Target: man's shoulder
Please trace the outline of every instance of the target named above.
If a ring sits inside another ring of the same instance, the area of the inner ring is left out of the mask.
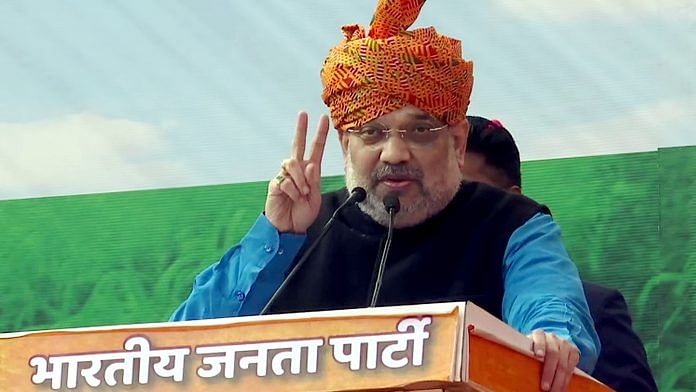
[[[483,183],[465,181],[462,185],[458,197],[461,203],[467,205],[470,210],[485,212],[493,214],[501,214],[511,216],[519,215],[525,220],[538,213],[551,214],[550,210],[545,206],[526,196],[506,191]]]
[[[657,387],[649,365],[642,341],[632,327],[632,320],[628,306],[622,294],[618,290],[589,282],[583,281],[583,286],[591,314],[595,322],[595,328],[603,345],[596,366],[592,375],[616,390],[645,391],[656,391]]]
[[[619,296],[623,298],[623,296],[620,291],[614,288],[609,287],[588,281],[583,280],[583,287],[587,295],[591,295],[594,297],[602,299]]]
[[[583,281],[583,287],[588,304],[592,314],[595,319],[599,318],[606,311],[606,307],[612,305],[622,310],[628,311],[627,305],[623,296],[618,289],[611,288],[587,281]]]

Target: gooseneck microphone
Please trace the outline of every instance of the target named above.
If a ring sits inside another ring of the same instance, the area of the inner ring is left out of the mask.
[[[394,220],[395,216],[400,210],[400,202],[396,193],[388,193],[383,200],[383,204],[389,215],[388,230],[387,235],[381,255],[377,275],[375,282],[369,307],[375,307],[381,288],[385,266],[392,240]]]
[[[288,283],[306,261],[318,245],[322,239],[328,232],[335,221],[335,219],[342,210],[351,205],[362,202],[366,197],[366,192],[364,188],[360,187],[356,187],[352,189],[349,197],[335,210],[331,217],[323,227],[319,235],[307,249],[288,275],[269,300],[261,311],[260,315],[266,314],[269,309],[286,287]]]

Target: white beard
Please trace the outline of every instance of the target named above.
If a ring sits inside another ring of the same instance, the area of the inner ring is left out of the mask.
[[[400,212],[396,215],[394,226],[398,228],[414,226],[423,222],[441,211],[451,202],[458,190],[462,180],[461,171],[451,152],[445,159],[450,160],[446,171],[452,175],[445,175],[441,181],[430,180],[430,184],[424,179],[420,186],[421,196],[409,205],[402,202]],[[349,191],[356,187],[363,187],[367,193],[366,199],[358,205],[361,210],[380,225],[387,226],[389,221],[389,215],[383,204],[382,198],[375,193],[374,185],[377,180],[358,176],[353,167],[350,152],[347,151],[345,161],[345,182]]]

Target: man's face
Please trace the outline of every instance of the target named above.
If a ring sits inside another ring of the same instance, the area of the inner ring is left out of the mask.
[[[509,191],[515,193],[521,193],[520,187],[515,185],[511,186],[503,171],[487,164],[484,156],[478,152],[467,152],[461,170],[463,176],[465,180],[483,183]]]
[[[362,134],[343,132],[339,133],[346,163],[346,182],[349,189],[360,186],[366,189],[368,197],[359,207],[380,224],[387,225],[388,217],[382,203],[384,196],[392,192],[398,195],[402,207],[395,220],[395,227],[406,227],[418,224],[440,211],[452,200],[461,183],[460,164],[464,156],[468,127],[466,122],[432,131],[445,125],[428,114],[413,106],[407,106],[371,121],[361,128]],[[400,134],[395,130],[409,130],[409,134]],[[393,130],[386,135],[381,132],[385,129]]]

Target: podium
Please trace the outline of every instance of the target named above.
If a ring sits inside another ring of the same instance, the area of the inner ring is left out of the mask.
[[[200,321],[113,326],[0,334],[0,391],[6,391],[289,391],[539,391],[542,362],[532,356],[530,340],[472,303],[468,302],[389,307],[219,319]],[[570,391],[612,391],[577,368],[570,383]]]

